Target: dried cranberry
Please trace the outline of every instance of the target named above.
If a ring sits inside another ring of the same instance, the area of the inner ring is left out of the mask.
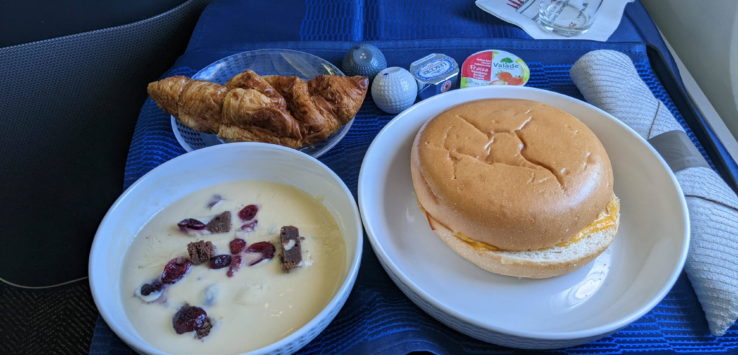
[[[148,296],[152,293],[158,292],[162,290],[163,286],[163,285],[159,280],[155,280],[150,283],[145,284],[141,286],[140,293],[144,296]]]
[[[223,254],[224,255],[220,255],[212,257],[209,261],[209,267],[212,269],[218,269],[226,267],[230,265],[231,263],[231,255]]]
[[[246,252],[261,253],[267,258],[272,258],[276,249],[272,243],[265,241],[261,242],[253,243],[246,250]]]
[[[241,252],[246,246],[246,244],[245,240],[238,238],[237,238],[230,241],[229,246],[230,250],[232,254],[237,254]]]
[[[172,284],[180,280],[187,272],[190,268],[191,264],[190,260],[184,257],[178,257],[169,261],[164,268],[161,277],[161,282],[168,284]]]
[[[262,242],[258,242],[250,245],[246,250],[247,253],[257,253],[261,254],[260,257],[253,260],[249,263],[249,266],[255,265],[263,260],[268,259],[272,259],[275,252],[275,248],[273,244],[269,242],[264,241]]]
[[[181,231],[185,232],[185,233],[189,231],[189,230],[193,230],[198,231],[203,230],[206,228],[206,224],[196,219],[191,218],[187,218],[179,222],[177,225]]]
[[[227,274],[228,278],[233,276],[235,272],[239,270],[242,259],[242,255],[233,255],[231,261]]]
[[[255,217],[258,211],[258,207],[253,204],[251,204],[246,206],[241,210],[240,210],[238,214],[241,219],[245,221],[249,221]]]
[[[141,299],[144,303],[150,303],[159,301],[163,302],[167,299],[164,297],[165,291],[167,285],[163,284],[160,280],[155,280],[148,283],[145,283],[136,290],[135,295]]]
[[[209,331],[211,324],[206,312],[201,308],[186,304],[181,307],[173,317],[173,326],[177,334],[181,334],[202,329]],[[201,336],[198,333],[198,338],[207,335],[207,334]]]
[[[258,220],[255,219],[252,221],[242,225],[241,228],[241,230],[246,232],[250,232],[254,231],[258,223]]]

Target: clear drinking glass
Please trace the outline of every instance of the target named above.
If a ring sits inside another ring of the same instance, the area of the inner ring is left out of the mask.
[[[539,0],[539,13],[537,19],[538,24],[544,29],[567,37],[575,36],[586,32],[591,26],[604,0]]]

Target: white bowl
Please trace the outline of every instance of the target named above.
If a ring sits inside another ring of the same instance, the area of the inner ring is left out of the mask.
[[[120,281],[122,267],[126,252],[141,228],[155,215],[165,207],[183,197],[203,188],[225,182],[252,179],[264,180],[288,184],[319,198],[333,215],[343,234],[346,249],[347,267],[345,277],[336,293],[324,309],[300,329],[272,344],[253,351],[254,354],[279,354],[295,352],[316,337],[333,319],[345,302],[354,284],[362,255],[362,228],[357,208],[351,193],[338,176],[316,159],[292,149],[263,143],[233,143],[204,148],[175,158],[150,171],[127,189],[112,206],[99,226],[92,245],[89,263],[89,281],[94,300],[101,315],[114,332],[125,342],[138,352],[157,354],[164,352],[155,348],[137,333],[124,310]]]
[[[425,311],[448,326],[480,340],[511,347],[536,349],[568,347],[589,342],[609,334],[640,318],[657,304],[669,291],[681,272],[689,246],[689,224],[686,205],[680,187],[666,164],[647,142],[618,120],[596,107],[567,96],[533,88],[506,86],[495,86],[456,90],[427,99],[401,113],[378,134],[365,155],[359,178],[358,193],[360,209],[368,237],[381,263],[403,292]],[[413,139],[421,125],[444,110],[461,103],[486,98],[514,98],[540,101],[567,111],[580,119],[594,131],[607,149],[614,171],[615,192],[621,199],[621,221],[618,235],[609,249],[589,264],[569,274],[545,280],[520,279],[492,274],[482,270],[454,253],[431,230],[418,208],[410,176],[410,150]]]

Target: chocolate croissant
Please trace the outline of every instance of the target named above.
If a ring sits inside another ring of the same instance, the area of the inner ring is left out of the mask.
[[[358,111],[365,97],[368,86],[368,78],[359,76],[349,77],[322,74],[307,82],[299,78],[290,76],[260,76],[252,71],[248,70],[235,76],[225,85],[178,76],[166,78],[149,84],[147,91],[160,108],[176,117],[183,124],[195,130],[206,133],[214,133],[226,141],[254,141],[272,143],[297,148],[324,140],[353,118]]]

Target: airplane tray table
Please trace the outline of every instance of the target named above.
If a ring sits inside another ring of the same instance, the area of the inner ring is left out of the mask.
[[[570,79],[568,71],[576,59],[593,49],[614,49],[627,54],[633,61],[641,77],[656,97],[664,102],[714,169],[735,189],[737,167],[687,96],[673,62],[653,23],[639,1],[629,4],[620,26],[608,42],[565,40],[533,41],[525,32],[478,9],[469,0],[399,1],[288,1],[268,4],[231,0],[215,0],[202,14],[186,52],[164,76],[191,75],[215,60],[242,51],[266,48],[284,48],[305,51],[339,65],[343,54],[357,41],[373,43],[383,51],[390,66],[408,67],[412,61],[434,52],[447,54],[461,63],[469,55],[482,49],[502,49],[516,54],[529,64],[531,75],[527,86],[551,90],[581,99],[581,95]],[[381,268],[371,248],[365,247],[360,273],[354,289],[342,311],[325,331],[300,352],[307,353],[362,353],[403,354],[415,351],[428,351],[441,354],[462,353],[506,353],[514,350],[481,342],[448,328],[424,313],[402,294]],[[734,325],[723,337],[710,336],[702,310],[686,276],[682,274],[670,293],[648,314],[616,333],[591,343],[572,348],[551,351],[558,353],[694,352],[738,352],[738,326]],[[152,168],[185,152],[173,135],[168,116],[147,99],[140,113],[128,156],[125,179],[126,187]],[[360,165],[367,148],[380,129],[395,116],[379,110],[368,96],[345,139],[320,158],[342,178],[355,196]],[[90,350],[90,354],[127,354],[133,352],[116,337],[102,320],[98,319]]]

